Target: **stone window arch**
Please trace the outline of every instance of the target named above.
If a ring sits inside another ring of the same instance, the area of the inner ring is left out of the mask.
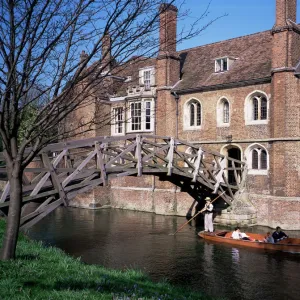
[[[267,149],[263,146],[259,144],[253,144],[248,147],[245,152],[246,159],[248,168],[248,174],[259,175],[266,175],[268,174],[269,164],[269,155]]]
[[[261,91],[254,91],[246,97],[244,110],[245,108],[245,121],[246,125],[264,124],[268,124],[269,114],[269,99],[267,95],[263,92]]]
[[[226,127],[230,125],[230,104],[227,98],[223,97],[221,97],[218,102],[217,105],[217,126],[224,127]]]
[[[202,122],[202,106],[200,101],[196,99],[192,98],[194,99],[191,99],[185,104],[184,109],[184,117],[183,115],[184,121],[184,129],[189,130],[197,129],[201,128]]]

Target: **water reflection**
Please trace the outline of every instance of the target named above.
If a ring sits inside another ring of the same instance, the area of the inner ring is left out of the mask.
[[[186,220],[182,218],[130,211],[116,210],[105,210],[93,211],[80,209],[62,208],[57,210],[30,230],[29,235],[48,244],[55,245],[63,249],[68,253],[75,256],[81,256],[82,260],[88,263],[100,264],[107,267],[120,269],[129,268],[136,268],[145,271],[156,281],[165,278],[172,283],[190,287],[195,290],[203,290],[210,295],[236,300],[251,299],[277,300],[288,299],[299,299],[300,290],[299,269],[300,254],[292,254],[268,252],[242,248],[233,248],[229,245],[223,245],[206,242],[197,237],[197,231],[194,226],[186,226],[174,236],[169,234],[175,232]],[[266,230],[266,228],[253,228],[252,231],[259,230]],[[299,234],[292,231],[291,235]]]

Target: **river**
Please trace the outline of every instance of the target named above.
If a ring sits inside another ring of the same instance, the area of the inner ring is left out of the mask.
[[[72,256],[79,257],[86,263],[102,265],[109,268],[121,269],[132,268],[141,270],[149,275],[155,281],[166,279],[170,283],[184,286],[196,290],[200,290],[212,296],[223,297],[233,300],[296,300],[300,299],[300,254],[270,252],[240,248],[206,242],[197,236],[197,232],[204,228],[186,225],[176,236],[169,234],[176,231],[186,220],[181,217],[157,215],[150,213],[112,209],[92,210],[69,208],[63,208],[58,209],[30,229],[29,236],[34,239],[43,241],[47,245],[52,245],[60,248]],[[252,227],[251,232],[266,232],[269,228],[261,227]],[[286,232],[292,236],[300,236],[300,232]]]

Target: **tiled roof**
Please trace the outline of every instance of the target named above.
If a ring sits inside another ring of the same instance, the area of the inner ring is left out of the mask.
[[[198,88],[225,84],[264,78],[271,76],[271,62],[272,48],[271,40],[272,38],[271,31],[266,31],[254,34],[223,41],[198,47],[185,50],[179,52],[182,66],[181,71],[182,75],[180,84],[176,85],[175,90],[197,89]],[[220,73],[215,73],[215,58],[228,57],[237,59],[233,63],[228,71]]]

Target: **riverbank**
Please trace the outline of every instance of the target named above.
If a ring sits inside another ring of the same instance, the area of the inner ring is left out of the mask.
[[[182,299],[215,299],[199,293],[194,293],[188,290],[172,286],[165,282],[159,283],[154,283],[144,274],[138,271],[133,270],[121,271],[106,269],[100,266],[84,264],[79,260],[65,254],[62,250],[52,247],[45,247],[39,242],[32,241],[21,233],[18,242],[16,260],[5,262],[0,262],[0,299],[92,299]],[[5,225],[4,221],[0,219],[0,232],[1,244]]]

